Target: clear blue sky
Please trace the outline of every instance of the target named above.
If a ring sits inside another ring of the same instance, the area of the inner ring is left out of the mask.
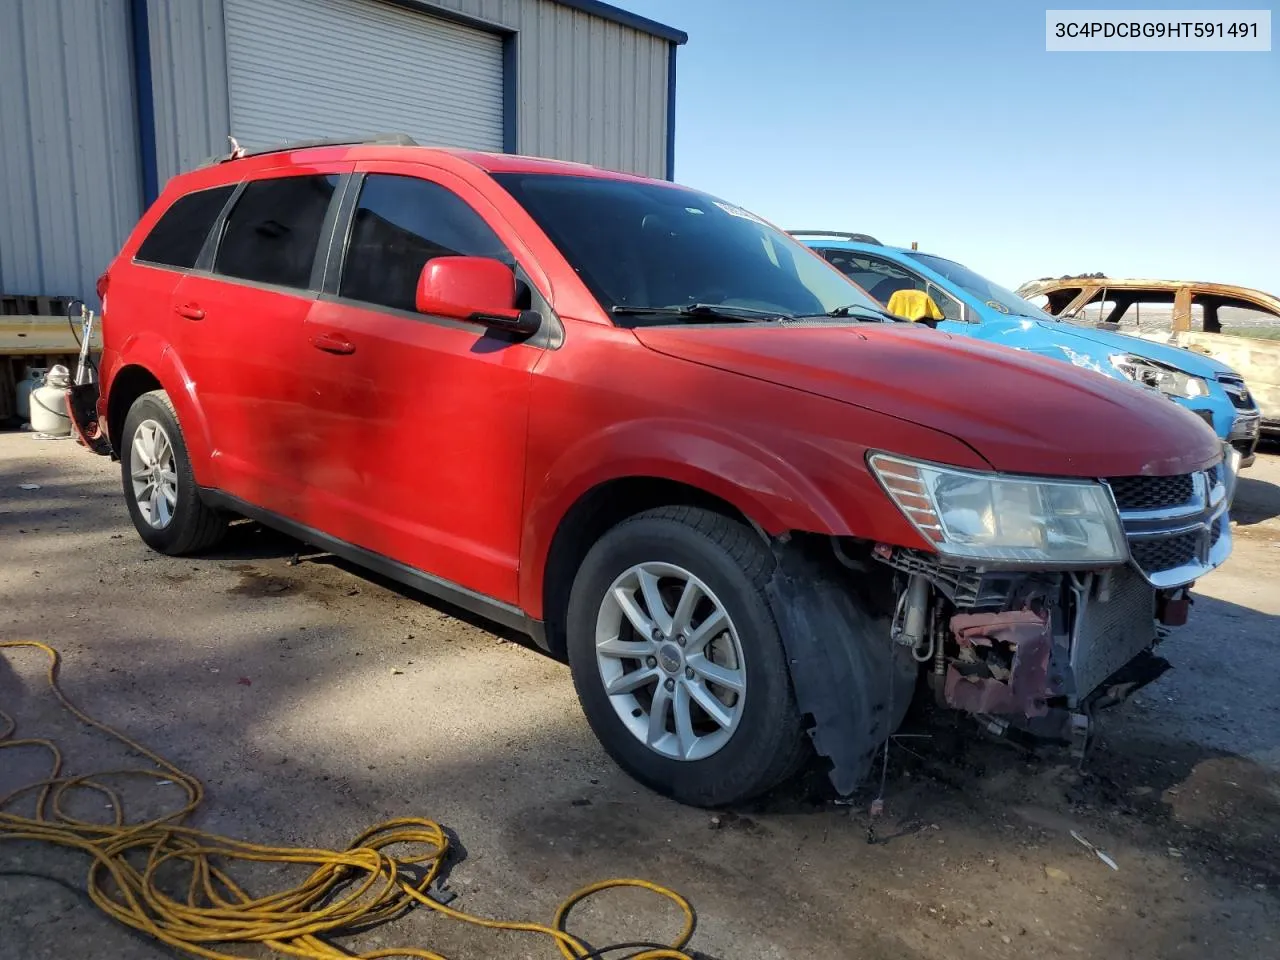
[[[676,179],[750,208],[781,226],[869,232],[888,244],[910,245],[956,259],[1010,287],[1040,276],[1089,272],[1233,282],[1280,292],[1280,17],[1273,11],[1273,51],[1266,53],[1045,53],[1045,6],[1021,0],[615,0],[620,6],[687,31],[691,39],[678,58]],[[1078,6],[1135,9],[1162,5],[1129,2]]]

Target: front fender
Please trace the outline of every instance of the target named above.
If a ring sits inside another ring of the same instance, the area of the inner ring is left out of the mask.
[[[141,332],[128,338],[118,350],[109,376],[104,376],[105,396],[109,405],[119,375],[130,368],[139,368],[151,374],[168,394],[177,414],[184,441],[197,482],[201,486],[217,486],[212,464],[213,447],[207,419],[194,382],[171,344],[154,334]],[[118,448],[119,438],[111,437],[111,442]]]
[[[807,476],[782,457],[751,438],[704,421],[664,417],[627,421],[581,439],[560,452],[545,475],[532,482],[533,497],[526,505],[519,578],[519,594],[522,607],[535,617],[541,617],[544,567],[555,531],[572,506],[589,491],[609,481],[638,477],[661,478],[694,487],[727,502],[771,536],[794,530],[841,535],[855,532],[847,508],[842,512]],[[871,492],[879,502],[884,500],[878,489]]]

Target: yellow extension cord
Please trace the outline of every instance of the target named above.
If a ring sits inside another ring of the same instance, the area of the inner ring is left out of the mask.
[[[366,829],[345,851],[266,846],[214,835],[185,825],[205,797],[202,782],[156,753],[76,707],[58,687],[60,656],[54,648],[36,641],[4,641],[0,649],[30,648],[44,652],[49,661],[47,683],[61,705],[81,722],[121,742],[155,763],[157,769],[127,769],[75,776],[63,775],[63,755],[49,739],[13,739],[15,720],[0,709],[0,748],[43,748],[53,757],[48,777],[0,796],[0,840],[43,841],[83,852],[92,858],[87,885],[90,898],[111,917],[189,954],[214,960],[243,960],[216,948],[222,944],[261,943],[284,955],[319,960],[407,957],[447,960],[425,948],[382,949],[354,955],[320,939],[397,917],[415,902],[452,919],[483,928],[539,934],[552,939],[566,960],[601,956],[565,929],[572,908],[600,891],[620,887],[643,888],[671,900],[684,914],[684,929],[671,947],[644,947],[630,960],[693,960],[684,950],[696,925],[691,904],[678,893],[641,879],[611,879],[579,889],[560,905],[550,925],[486,919],[441,904],[426,893],[445,863],[449,843],[440,825],[428,819],[399,818]],[[154,782],[159,776],[184,789],[187,801],[179,810],[149,822],[127,824],[121,795],[104,781],[129,777]],[[312,866],[312,873],[297,886],[262,897],[248,895],[219,865],[238,860]],[[111,813],[111,824],[87,822],[67,814],[63,800],[80,789],[105,797]],[[189,871],[186,900],[173,899],[160,890],[156,873],[175,860]],[[16,801],[35,793],[34,818],[9,813]],[[406,843],[426,852],[392,857],[385,848]]]

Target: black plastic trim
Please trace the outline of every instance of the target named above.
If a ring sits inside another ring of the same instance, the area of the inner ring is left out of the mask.
[[[205,166],[279,153],[336,146],[419,146],[418,142],[405,133],[387,133],[355,138],[349,137],[317,138],[282,142],[258,148],[241,148],[238,154],[229,154],[216,157],[206,162]]]
[[[859,242],[879,246],[884,245],[875,238],[867,234],[838,231],[814,230],[788,230],[787,233],[796,237],[804,236],[827,237],[853,242]]]
[[[247,180],[236,183],[221,212],[215,219],[195,264],[189,272],[208,273],[212,271],[212,267],[225,230],[226,223],[232,210],[234,209],[247,185]]]
[[[352,192],[350,186],[355,174],[342,174],[321,226],[309,284],[310,289],[320,292],[325,290],[331,268],[334,242],[339,227],[345,223],[344,217],[348,202],[348,194]]]
[[[201,499],[208,505],[233,512],[320,548],[334,555],[409,587],[500,625],[530,636],[541,648],[546,649],[545,630],[541,622],[532,619],[521,609],[329,535],[254,505],[214,488],[200,488]]]

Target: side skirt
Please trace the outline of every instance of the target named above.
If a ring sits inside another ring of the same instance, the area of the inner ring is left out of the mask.
[[[324,550],[336,556],[439,600],[505,627],[527,635],[544,651],[549,651],[544,622],[531,618],[521,609],[334,537],[263,509],[216,489],[200,488],[201,499],[210,506],[243,516]]]

